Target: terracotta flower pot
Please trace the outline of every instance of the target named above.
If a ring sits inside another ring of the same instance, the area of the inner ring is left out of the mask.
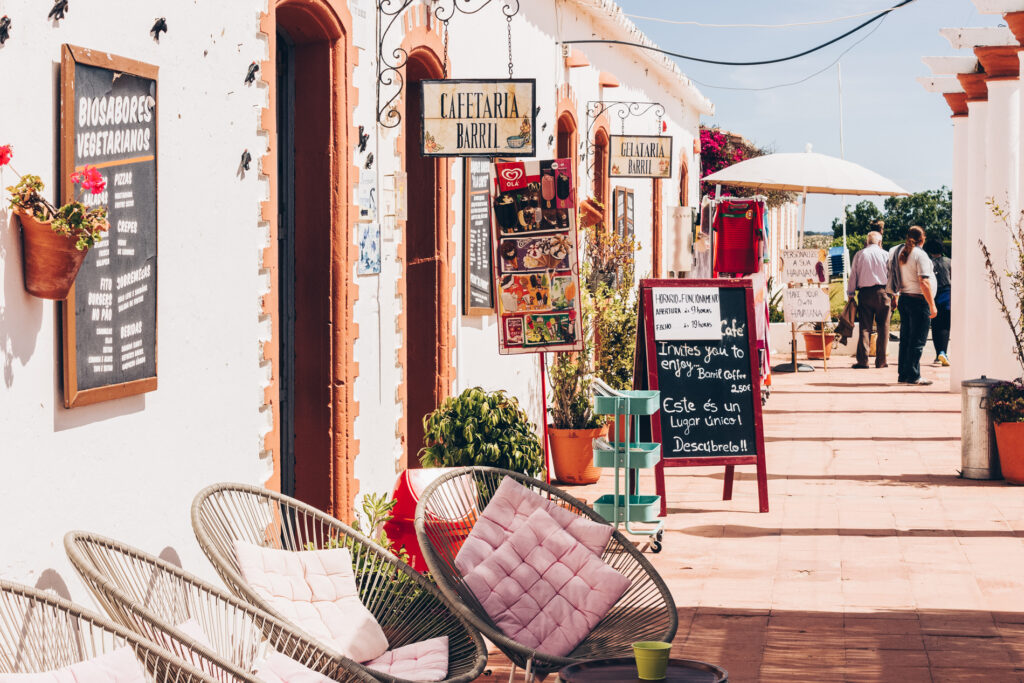
[[[560,482],[568,484],[594,484],[601,478],[602,470],[593,465],[593,456],[592,439],[607,435],[607,425],[593,429],[579,430],[557,429],[549,425],[549,438],[555,477]]]
[[[996,422],[994,424],[1000,468],[1004,479],[1011,484],[1024,485],[1024,423],[1014,423],[1010,422],[1002,423]]]
[[[598,206],[588,199],[586,199],[580,202],[580,220],[582,227],[588,227],[594,225],[603,220],[604,216],[603,212]]]
[[[40,222],[27,212],[16,211],[22,227],[22,243],[24,270],[24,286],[29,293],[40,298],[56,300],[62,300],[66,298],[88,251],[75,249],[75,240],[53,232],[50,221]]]
[[[836,334],[830,333],[824,333],[824,351],[822,345],[822,334],[818,332],[804,331],[802,333],[808,359],[827,359],[831,357],[832,345],[836,338]]]

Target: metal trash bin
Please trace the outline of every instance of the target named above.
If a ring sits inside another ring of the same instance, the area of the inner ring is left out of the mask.
[[[961,413],[962,433],[962,478],[984,480],[1001,478],[993,425],[988,412],[988,397],[990,389],[1001,382],[982,375],[979,379],[962,381],[962,409]]]

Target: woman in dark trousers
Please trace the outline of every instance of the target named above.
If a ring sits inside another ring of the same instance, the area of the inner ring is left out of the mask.
[[[937,316],[933,295],[936,289],[932,263],[924,252],[925,234],[921,226],[913,226],[908,229],[906,242],[895,249],[890,260],[888,289],[896,295],[901,324],[899,347],[899,368],[898,381],[903,384],[929,385],[933,382],[920,376],[920,358],[928,337],[930,319]]]
[[[944,253],[944,245],[937,239],[931,238],[926,241],[925,250],[932,260],[937,288],[934,299],[938,314],[931,320],[931,327],[932,339],[936,354],[935,362],[949,367],[948,346],[950,331],[951,303],[951,261]]]

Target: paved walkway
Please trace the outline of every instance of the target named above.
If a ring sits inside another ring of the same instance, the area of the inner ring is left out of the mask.
[[[895,369],[853,370],[852,359],[837,359],[828,370],[778,376],[765,415],[771,513],[758,514],[753,466],[740,468],[733,501],[721,501],[722,468],[681,468],[668,470],[669,511],[665,550],[649,557],[669,583],[679,610],[680,624],[672,654],[717,663],[728,669],[732,683],[752,681],[1024,681],[1024,488],[960,479],[960,396],[944,392],[945,370],[927,367],[925,375],[940,380],[931,388],[897,386]],[[492,654],[492,674],[480,680],[508,677],[508,662]],[[571,487],[574,494],[593,500],[606,486]]]

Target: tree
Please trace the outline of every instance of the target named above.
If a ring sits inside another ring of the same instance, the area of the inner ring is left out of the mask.
[[[922,226],[929,237],[935,237],[941,240],[951,240],[952,191],[945,186],[939,189],[920,192],[904,197],[888,197],[884,203],[884,211],[879,211],[878,207],[870,200],[864,200],[853,206],[846,206],[847,235],[865,235],[869,231],[877,229],[874,223],[880,219],[885,221],[884,239],[886,244],[892,244],[905,240],[908,228],[914,225]],[[832,223],[834,237],[841,239],[842,233],[842,223],[838,217]]]
[[[929,237],[936,237],[943,241],[951,238],[952,194],[950,189],[945,186],[939,189],[916,193],[906,197],[890,197],[885,200],[885,240],[893,242],[905,240],[908,229],[915,224],[921,226]]]
[[[845,207],[846,217],[846,231],[848,236],[855,235],[865,235],[872,230],[877,230],[875,223],[884,216],[875,203],[870,200],[863,200],[855,205]],[[834,218],[832,224],[833,235],[838,239],[842,239],[842,224],[840,218]]]

